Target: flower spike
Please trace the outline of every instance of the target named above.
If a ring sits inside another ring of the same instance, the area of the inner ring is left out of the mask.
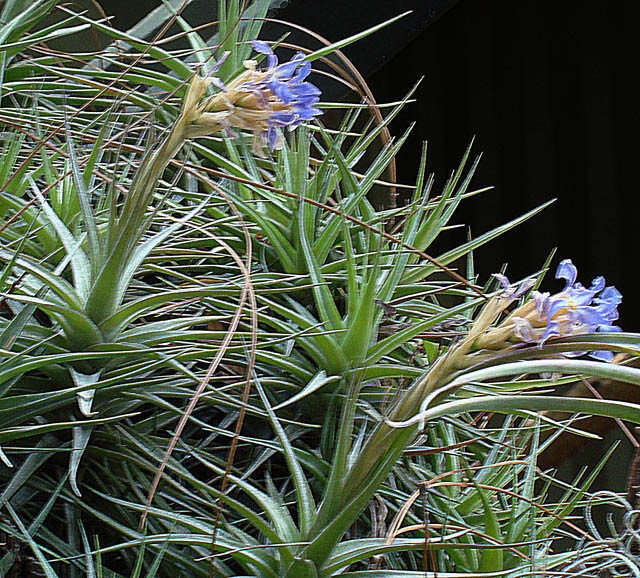
[[[554,294],[532,291],[529,299],[512,312],[501,325],[487,332],[475,342],[477,347],[494,349],[504,347],[507,341],[542,344],[550,338],[577,335],[596,332],[616,332],[622,329],[613,323],[619,318],[617,308],[622,300],[622,295],[614,286],[607,286],[604,277],[596,277],[588,288],[577,282],[577,270],[570,259],[565,259],[557,266],[555,278],[565,280],[565,287],[561,292]],[[518,285],[511,285],[507,277],[501,274],[493,274],[503,288],[498,298],[503,300],[512,301],[526,293],[534,282],[525,281]],[[613,359],[613,353],[606,351],[589,352],[590,356],[600,360],[609,361]],[[569,356],[581,355],[585,352],[570,352]]]
[[[301,52],[296,53],[290,61],[280,64],[271,47],[264,41],[255,40],[251,43],[255,51],[268,57],[266,69],[260,71],[255,60],[245,60],[245,71],[228,83],[212,75],[220,66],[222,59],[213,66],[206,81],[216,87],[220,92],[208,98],[198,107],[194,122],[203,126],[202,134],[210,134],[222,128],[231,134],[234,129],[249,130],[255,134],[254,148],[259,154],[265,145],[273,150],[281,147],[279,129],[287,127],[292,131],[303,122],[311,120],[322,113],[316,106],[319,101],[320,91],[316,86],[306,80],[311,71],[311,65]],[[199,134],[198,130],[194,128],[191,134]]]

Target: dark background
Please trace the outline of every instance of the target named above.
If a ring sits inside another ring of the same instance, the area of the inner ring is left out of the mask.
[[[332,41],[410,8],[415,13],[396,24],[347,52],[365,73],[378,102],[398,100],[422,76],[416,103],[408,106],[393,126],[397,135],[414,120],[418,123],[398,159],[400,181],[413,182],[423,140],[429,141],[429,166],[442,181],[455,168],[467,144],[475,134],[474,151],[484,154],[473,182],[477,188],[491,184],[496,188],[464,203],[456,219],[469,225],[476,235],[510,220],[549,199],[558,198],[545,212],[476,253],[478,271],[485,277],[506,262],[514,279],[540,268],[552,248],[558,247],[557,258],[572,257],[584,284],[600,273],[624,293],[621,326],[631,330],[640,330],[640,308],[635,301],[637,275],[635,253],[636,214],[635,143],[638,116],[634,74],[638,53],[631,28],[630,2],[471,0],[452,2],[407,1],[344,2],[353,10],[342,18],[318,19],[318,2],[303,2],[307,9],[295,10],[297,3],[289,3],[287,17],[317,30],[320,26]],[[357,10],[358,4],[371,10]]]
[[[491,184],[496,188],[464,203],[456,218],[470,227],[474,236],[505,222],[556,196],[559,200],[542,214],[476,253],[476,267],[483,280],[505,262],[513,279],[539,269],[552,248],[559,247],[556,259],[572,257],[584,284],[600,273],[624,293],[620,325],[628,330],[640,330],[640,308],[636,302],[636,174],[637,95],[634,91],[638,52],[632,34],[631,1],[471,0],[375,0],[325,1],[293,0],[280,3],[269,15],[306,26],[334,42],[409,9],[413,14],[344,51],[367,78],[378,102],[399,100],[420,77],[424,77],[415,103],[408,106],[391,127],[399,135],[413,120],[418,121],[412,135],[397,159],[400,181],[413,182],[423,139],[429,142],[429,169],[436,173],[440,187],[475,134],[474,152],[484,154],[472,185],[477,188]],[[106,13],[116,15],[115,25],[128,28],[160,2],[102,1]],[[215,19],[214,1],[195,0],[184,13],[191,25]],[[286,40],[316,48],[321,45],[300,33],[294,33]],[[322,87],[330,100],[345,96],[338,84],[327,84]],[[284,30],[272,24],[264,30],[264,39],[278,39]]]

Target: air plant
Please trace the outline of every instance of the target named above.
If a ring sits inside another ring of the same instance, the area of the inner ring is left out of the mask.
[[[427,171],[426,146],[407,205],[389,209],[374,206],[367,197],[373,186],[387,187],[383,175],[408,136],[384,137],[414,92],[362,123],[367,104],[321,103],[320,89],[309,80],[313,64],[390,22],[315,51],[298,50],[284,63],[277,59],[282,43],[257,40],[270,2],[220,2],[216,35],[205,39],[179,15],[173,15],[193,47],[193,58],[63,8],[69,19],[40,31],[36,22],[53,2],[36,2],[20,16],[18,0],[5,3],[0,41],[3,135],[0,205],[2,214],[0,350],[0,456],[3,464],[0,529],[29,550],[46,575],[207,576],[449,576],[495,574],[522,576],[580,565],[551,549],[560,528],[586,533],[583,566],[598,557],[590,532],[564,519],[579,505],[613,448],[585,478],[565,485],[537,468],[536,457],[564,428],[576,432],[575,423],[547,424],[531,417],[548,409],[640,421],[640,408],[632,403],[558,396],[553,389],[581,378],[608,378],[640,385],[640,369],[611,361],[615,352],[635,356],[640,336],[616,327],[621,294],[600,277],[584,288],[571,261],[563,260],[555,271],[566,287],[553,295],[539,290],[550,263],[524,281],[512,284],[502,272],[479,287],[472,251],[537,214],[545,205],[433,257],[429,252],[463,200],[481,192],[469,189],[476,164],[467,152],[438,195]],[[35,51],[36,43],[91,26],[120,42],[98,55],[73,55],[74,68]],[[320,114],[328,106],[347,110],[338,128],[325,126]],[[546,493],[554,483],[567,489],[560,503],[550,504]],[[2,551],[2,571],[16,564],[15,554]],[[115,56],[123,45],[133,53],[126,64]],[[478,419],[487,413],[508,414],[506,418]],[[466,275],[454,268],[467,258]],[[541,430],[557,431],[541,442]]]

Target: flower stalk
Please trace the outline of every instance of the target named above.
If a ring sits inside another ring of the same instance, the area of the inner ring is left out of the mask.
[[[344,511],[360,512],[358,508],[364,507],[418,431],[420,424],[414,420],[405,427],[394,427],[393,422],[405,422],[427,408],[423,405],[435,405],[443,396],[448,396],[464,382],[452,388],[447,386],[465,369],[477,362],[480,351],[496,352],[517,343],[541,343],[553,336],[566,336],[599,331],[620,331],[611,323],[618,318],[617,307],[622,297],[614,287],[605,288],[604,278],[596,278],[588,290],[575,281],[577,272],[570,260],[561,261],[555,277],[567,281],[564,290],[554,295],[533,291],[530,296],[498,325],[493,326],[508,308],[531,289],[534,281],[528,280],[516,286],[511,286],[505,276],[496,275],[503,289],[487,301],[465,337],[437,360],[427,373],[399,398],[387,418],[379,423],[348,470],[344,474],[341,486],[336,493],[340,497],[322,505],[311,533],[314,539],[306,554],[321,565],[324,556],[350,525]],[[589,353],[601,361],[609,361],[613,354],[599,351]],[[339,529],[333,519],[345,517],[343,527]],[[581,351],[568,355],[582,355]]]
[[[186,93],[180,115],[164,140],[154,149],[147,152],[135,176],[120,215],[109,234],[105,261],[99,272],[85,307],[90,318],[99,325],[117,310],[123,293],[112,290],[130,269],[128,259],[149,225],[146,212],[158,183],[166,167],[182,148],[188,139],[211,135],[222,131],[233,136],[235,129],[252,131],[254,138],[254,150],[261,153],[266,144],[272,150],[281,147],[280,128],[287,127],[292,130],[304,121],[311,119],[321,113],[315,106],[319,100],[320,89],[305,80],[311,69],[310,63],[305,61],[302,53],[296,54],[289,62],[278,64],[277,58],[266,43],[254,40],[253,45],[256,51],[267,56],[268,67],[261,71],[254,60],[245,61],[245,70],[226,85],[214,76],[202,77],[199,72],[193,76]],[[218,91],[207,97],[210,85],[216,87]],[[214,65],[214,73],[227,55]]]

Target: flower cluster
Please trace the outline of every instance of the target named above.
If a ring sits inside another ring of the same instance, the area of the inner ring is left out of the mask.
[[[565,280],[565,287],[561,292],[554,294],[533,291],[530,299],[512,313],[502,325],[511,327],[513,338],[519,341],[543,343],[552,336],[569,336],[597,332],[615,332],[621,329],[613,323],[619,318],[617,308],[623,298],[614,286],[607,287],[603,277],[596,277],[588,289],[576,281],[577,271],[570,259],[561,261],[556,271],[555,278]],[[514,290],[503,275],[498,278],[508,296],[523,293],[522,286]],[[610,351],[595,351],[590,353],[592,357],[608,361],[614,357]],[[568,355],[582,355],[580,351]]]
[[[322,112],[315,106],[319,101],[320,90],[306,79],[312,69],[310,63],[304,60],[304,53],[298,52],[290,61],[279,64],[276,56],[268,45],[261,41],[254,41],[253,46],[256,52],[267,56],[267,66],[265,70],[258,70],[256,60],[248,60],[244,62],[246,70],[226,85],[217,77],[211,76],[207,80],[219,89],[218,93],[206,99],[201,108],[205,123],[208,116],[228,131],[235,129],[251,130],[255,137],[255,147],[258,152],[268,145],[271,150],[280,148],[281,143],[278,129],[284,127],[295,128],[301,123],[312,119]]]

